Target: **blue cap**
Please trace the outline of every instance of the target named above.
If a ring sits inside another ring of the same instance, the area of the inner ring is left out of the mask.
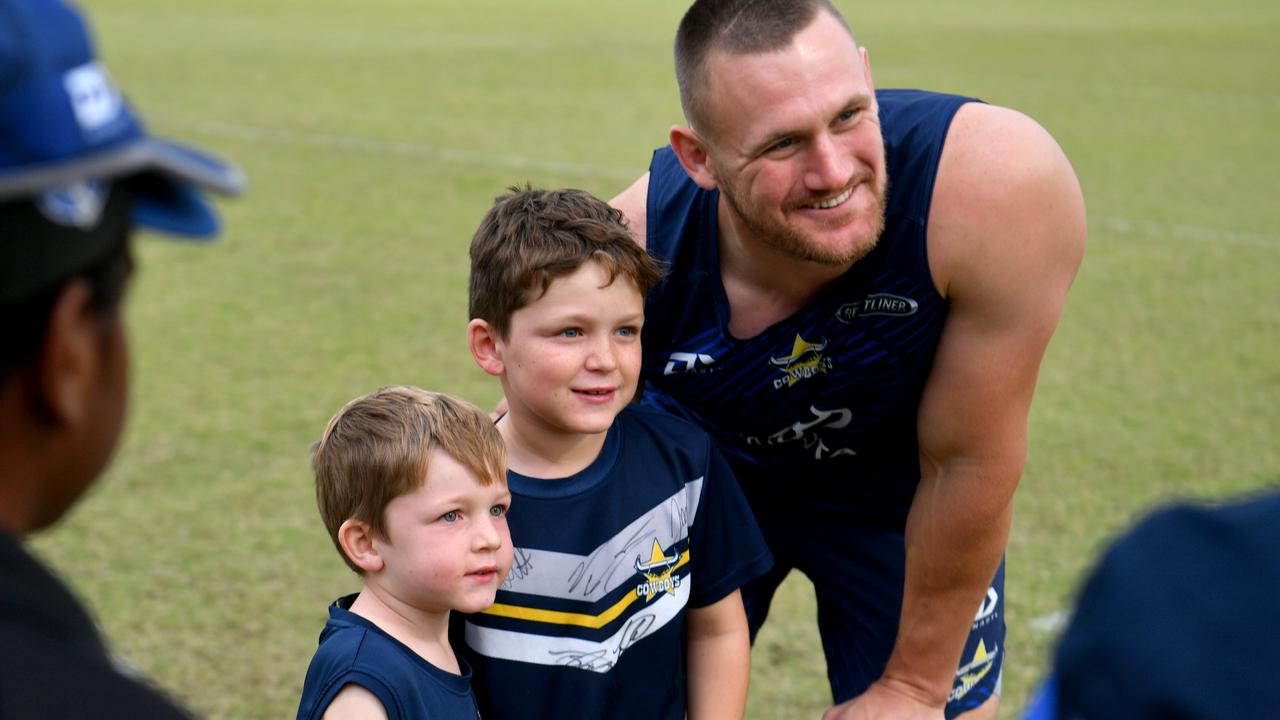
[[[151,229],[194,238],[212,238],[219,229],[218,217],[202,191],[231,195],[242,193],[247,182],[239,169],[221,159],[193,148],[149,137],[142,123],[96,57],[87,25],[77,9],[60,0],[0,0],[0,202],[29,199],[46,206],[70,208],[76,224],[92,224],[94,202],[67,205],[56,197],[84,198],[102,195],[97,188],[116,180],[140,178],[135,187],[134,223]]]

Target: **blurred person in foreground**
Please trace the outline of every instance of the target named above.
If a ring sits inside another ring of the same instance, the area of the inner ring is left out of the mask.
[[[793,568],[812,580],[834,706],[827,718],[990,718],[996,713],[1004,653],[1003,557],[1027,447],[1027,419],[1039,368],[1083,253],[1087,223],[1080,188],[1067,158],[1050,135],[1026,115],[964,97],[914,90],[876,90],[869,59],[844,18],[829,0],[697,0],[675,33],[676,74],[687,125],[676,125],[642,177],[614,200],[640,242],[670,269],[647,299],[643,340],[644,403],[693,421],[713,435],[742,485],[776,562],[772,571],[741,589],[753,636],[767,616],[774,591]]]
[[[1152,514],[1111,546],[1082,588],[1074,614],[1054,653],[1051,674],[1023,720],[1102,720],[1107,718],[1205,720],[1280,717],[1280,518],[1280,491],[1219,505],[1181,503]]]
[[[239,170],[198,151],[150,138],[95,56],[86,24],[78,11],[60,0],[0,0],[0,316],[0,610],[0,718],[152,718],[187,717],[180,708],[113,660],[88,613],[61,582],[26,549],[22,537],[56,523],[102,472],[115,446],[122,425],[127,392],[128,352],[121,306],[133,269],[129,238],[136,226],[205,239],[217,233],[219,221],[200,190],[236,194],[244,188]]]

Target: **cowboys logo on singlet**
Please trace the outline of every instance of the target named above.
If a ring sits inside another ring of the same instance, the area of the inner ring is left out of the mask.
[[[984,641],[979,639],[978,644],[969,662],[959,668],[956,676],[958,681],[951,692],[947,702],[952,702],[963,697],[985,677],[991,672],[1000,649],[995,647],[988,651]]]
[[[832,361],[822,354],[828,344],[825,338],[819,342],[813,343],[807,341],[797,333],[790,355],[770,358],[770,363],[784,373],[784,377],[773,380],[774,389],[793,386],[802,380],[811,378],[819,374],[824,374],[832,368]]]

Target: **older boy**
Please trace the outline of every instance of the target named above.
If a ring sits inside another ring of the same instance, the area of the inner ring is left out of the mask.
[[[331,538],[348,565],[363,578],[363,590],[335,601],[307,674],[297,718],[474,718],[478,715],[466,664],[455,656],[448,639],[449,611],[477,612],[491,606],[498,585],[511,569],[512,549],[505,515],[511,499],[506,487],[504,446],[487,415],[472,405],[447,396],[409,387],[387,387],[352,401],[333,417],[313,452],[318,506]]]
[[[738,587],[767,570],[771,560],[737,485],[706,435],[682,420],[629,404],[637,391],[644,295],[661,276],[654,262],[634,243],[618,212],[585,192],[526,190],[500,197],[477,230],[471,249],[469,346],[478,365],[501,380],[510,410],[496,424],[508,447],[509,485],[521,508],[512,518],[517,560],[492,609],[466,618],[464,648],[477,667],[475,688],[485,715],[504,718],[741,718],[745,707],[749,657],[748,632]]]

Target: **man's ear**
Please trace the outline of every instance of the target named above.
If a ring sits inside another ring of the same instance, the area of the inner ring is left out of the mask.
[[[712,190],[718,187],[718,181],[710,161],[707,145],[691,127],[676,125],[671,128],[669,135],[669,142],[684,170],[697,185],[705,190]]]
[[[105,359],[101,324],[91,305],[91,289],[85,280],[76,280],[66,285],[57,295],[51,309],[46,333],[40,347],[33,398],[39,412],[57,425],[78,426],[94,420],[89,416],[93,410],[97,376]]]
[[[501,347],[502,342],[494,328],[487,321],[478,318],[470,321],[467,327],[467,336],[468,346],[475,362],[487,373],[493,376],[502,376],[505,366],[501,352]]]
[[[350,517],[340,526],[337,536],[340,546],[350,561],[366,573],[377,573],[384,567],[384,562],[374,541],[374,532],[368,524]]]

